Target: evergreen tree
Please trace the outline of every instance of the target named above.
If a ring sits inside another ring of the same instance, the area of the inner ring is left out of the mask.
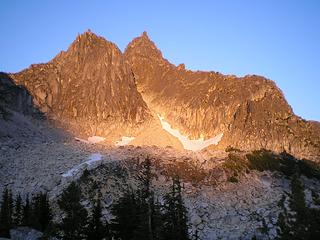
[[[13,220],[14,206],[14,201],[12,192],[10,189],[9,193],[8,202],[9,216],[9,220],[10,228],[13,224]]]
[[[187,211],[185,207],[182,199],[181,190],[181,186],[180,181],[178,176],[173,179],[172,190],[165,197],[164,214],[163,233],[163,237],[166,239],[184,240],[189,239],[188,233],[187,216]]]
[[[77,184],[73,181],[63,192],[58,202],[59,208],[64,212],[64,216],[62,220],[61,229],[63,233],[63,239],[70,240],[80,239],[84,239],[84,232],[87,222],[87,213],[86,209],[82,206],[80,202],[81,198],[81,190]]]
[[[154,240],[154,212],[155,208],[154,199],[154,193],[151,187],[152,176],[151,167],[151,161],[148,156],[142,164],[141,176],[139,176],[140,184],[140,189],[138,192],[138,197],[139,209],[137,218],[141,219],[139,227],[136,232],[138,239],[147,239]]]
[[[48,195],[47,193],[38,193],[33,197],[32,206],[32,227],[40,231],[45,231],[45,230],[51,221],[52,220],[52,216]]]
[[[115,218],[111,220],[111,230],[113,235],[116,239],[129,240],[134,239],[135,234],[140,224],[140,220],[138,217],[139,207],[137,199],[133,191],[128,191],[119,199],[117,203],[113,204],[111,211],[112,214]]]
[[[51,221],[43,233],[42,240],[46,240],[59,239],[59,225],[57,224],[52,221]]]
[[[283,195],[278,205],[282,210],[283,211],[279,214],[277,223],[278,229],[277,228],[278,238],[283,240],[287,240],[291,239],[290,233],[289,216],[288,212],[285,206],[285,196]]]
[[[26,198],[25,203],[23,207],[22,224],[23,226],[27,226],[31,227],[32,223],[32,210],[30,204],[29,197],[27,194]]]
[[[15,226],[20,226],[22,223],[22,212],[23,208],[22,203],[22,199],[20,194],[18,194],[17,198],[16,196],[15,205],[15,210],[13,216],[13,222]]]
[[[319,215],[320,211],[316,209],[307,208],[306,204],[303,184],[301,182],[298,172],[292,176],[291,183],[291,194],[289,204],[290,210],[292,210],[293,214],[288,213],[285,208],[283,212],[279,215],[278,220],[278,226],[280,229],[278,233],[278,239],[284,240],[295,239],[320,239],[320,217]]]
[[[10,233],[9,231],[12,225],[12,221],[13,203],[12,195],[11,191],[6,188],[7,189],[4,189],[2,197],[0,213],[0,236],[5,237],[10,237]]]
[[[112,213],[115,217],[111,223],[111,228],[115,238],[124,240],[129,239],[149,240],[176,239],[188,239],[186,210],[183,204],[181,193],[181,187],[179,179],[175,179],[173,184],[174,194],[167,198],[167,209],[165,206],[165,216],[162,212],[162,207],[159,203],[155,201],[155,195],[151,185],[152,179],[151,162],[148,157],[143,163],[139,178],[140,183],[137,192],[129,191],[120,198],[118,202],[113,205],[112,209]],[[165,226],[164,228],[164,223],[169,223]],[[170,225],[169,229],[166,228]]]
[[[88,221],[87,235],[87,239],[89,240],[93,240],[108,239],[109,237],[107,222],[104,224],[102,221],[102,211],[100,199],[99,198],[93,208],[92,213]]]
[[[156,202],[155,200],[152,211],[153,212],[152,216],[153,230],[154,240],[161,240],[163,239],[162,232],[162,228],[164,219],[162,211],[162,206],[159,202],[158,199]]]
[[[22,211],[22,225],[25,226],[30,226],[31,224],[31,220],[30,222],[31,216],[31,210],[30,205],[29,196],[27,195],[25,203],[23,206]]]

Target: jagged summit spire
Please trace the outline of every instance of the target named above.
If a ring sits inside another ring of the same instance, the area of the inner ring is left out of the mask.
[[[117,46],[111,42],[110,42],[103,37],[100,36],[93,32],[89,29],[87,29],[87,30],[79,34],[78,35],[71,45],[77,48],[81,45],[78,44],[95,47],[93,46],[103,46],[107,44],[111,44],[115,46]]]
[[[148,31],[143,31],[142,34],[134,39],[133,40],[133,41],[136,40],[149,43],[153,43],[153,42],[150,38],[147,32]]]
[[[141,33],[141,37],[149,39],[149,37],[146,31],[143,31],[142,35]]]
[[[130,47],[128,48],[135,46],[135,45],[139,45],[143,44],[144,46],[148,45],[146,46],[153,46],[155,49],[156,47],[154,43],[149,37],[147,31],[143,31],[141,35],[135,38],[128,44],[127,48]]]
[[[80,33],[78,34],[78,38],[89,37],[99,38],[99,36],[95,34],[95,33],[90,30],[92,29],[88,29],[82,33]]]
[[[150,39],[147,32],[143,31],[141,35],[133,39],[127,46],[124,53],[126,55],[128,59],[130,59],[129,55],[134,55],[138,53],[146,56],[161,59],[163,58],[162,55],[161,51],[157,48],[156,44]]]

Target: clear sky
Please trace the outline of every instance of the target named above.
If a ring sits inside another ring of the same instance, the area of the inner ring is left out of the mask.
[[[19,71],[34,63],[47,62],[61,50],[65,50],[78,34],[90,29],[94,32],[117,44],[122,51],[134,37],[139,35],[145,30],[167,59],[174,64],[185,63],[186,67],[193,70],[211,70],[241,76],[248,74],[258,74],[274,80],[284,93],[286,98],[296,114],[306,119],[320,120],[320,25],[320,1],[316,0],[222,0],[218,1],[166,0],[137,0],[133,1],[109,0],[102,1],[86,0],[37,0],[20,1],[14,0],[0,0],[0,71],[13,72]]]

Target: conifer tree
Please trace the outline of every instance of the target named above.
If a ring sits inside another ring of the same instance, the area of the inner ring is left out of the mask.
[[[22,224],[23,226],[27,226],[31,227],[32,223],[32,210],[30,204],[29,197],[27,194],[26,198],[25,203],[23,207]]]
[[[51,221],[52,220],[52,216],[48,195],[47,193],[38,193],[33,197],[32,206],[32,227],[40,231],[45,231],[45,230]]]
[[[167,239],[185,240],[189,239],[188,233],[187,216],[187,211],[184,205],[181,193],[181,184],[178,176],[173,179],[171,192],[168,193],[165,197],[164,213],[163,234],[164,238]]]
[[[151,240],[157,240],[164,239],[162,227],[163,225],[163,216],[161,206],[158,201],[155,201],[155,195],[151,184],[153,176],[151,169],[151,162],[149,158],[146,158],[142,165],[138,179],[140,183],[138,186],[138,190],[134,191],[128,191],[120,198],[118,202],[113,205],[112,213],[115,217],[111,223],[111,228],[115,238],[124,240],[128,239]]]
[[[138,217],[139,207],[137,199],[133,191],[127,191],[118,201],[118,202],[113,204],[111,211],[112,214],[115,218],[111,220],[111,226],[112,235],[116,238],[114,239],[130,240],[135,238],[135,234],[140,224],[140,220]]]
[[[80,204],[81,198],[81,190],[79,186],[73,181],[63,192],[59,200],[58,201],[58,205],[60,209],[64,212],[64,216],[62,220],[61,227],[63,234],[63,239],[68,240],[81,239],[85,239],[85,229],[87,222],[87,218],[88,214],[85,208]]]
[[[103,223],[102,218],[102,212],[101,203],[100,199],[98,199],[93,207],[92,214],[89,218],[88,222],[87,235],[87,239],[90,240],[95,240],[108,239],[109,237],[107,222]]]
[[[154,200],[152,220],[153,224],[153,236],[154,240],[160,240],[164,239],[162,235],[162,231],[163,221],[164,220],[162,210],[162,206],[158,200],[158,198],[155,202]]]
[[[308,208],[306,205],[304,190],[304,186],[300,180],[300,176],[298,170],[291,178],[291,193],[289,202],[289,206],[293,213],[288,213],[283,206],[284,211],[279,215],[278,220],[278,225],[279,229],[277,238],[282,240],[299,239],[320,239],[320,217],[319,215],[320,211],[317,209]]]
[[[15,208],[13,216],[13,222],[15,226],[20,226],[22,223],[22,212],[23,208],[21,195],[19,194],[18,194],[15,201]]]
[[[9,221],[10,227],[12,226],[13,222],[14,205],[14,201],[12,192],[13,191],[9,190],[8,206],[9,212],[8,210],[9,214]]]
[[[12,216],[13,206],[12,201],[13,203],[11,191],[9,189],[5,188],[3,192],[1,204],[0,215],[0,236],[5,237],[10,237],[10,235],[9,231],[12,225]]]
[[[140,182],[140,191],[138,191],[139,212],[140,224],[138,231],[140,239],[147,239],[154,240],[154,232],[153,234],[154,226],[153,218],[155,209],[154,202],[154,193],[151,187],[152,176],[151,167],[151,161],[148,156],[142,164],[141,174],[139,178]]]

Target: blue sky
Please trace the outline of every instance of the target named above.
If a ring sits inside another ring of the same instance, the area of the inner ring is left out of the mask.
[[[0,0],[0,49],[1,53],[0,62],[0,71],[13,72],[19,71],[34,63],[47,62],[61,50],[65,50],[75,38],[77,34],[89,29],[98,34],[117,44],[121,50],[134,38],[146,30],[151,38],[169,61],[175,64],[185,63],[186,67],[193,70],[211,70],[241,76],[248,74],[256,74],[264,76],[275,81],[285,94],[286,98],[296,114],[306,119],[320,120],[320,36],[320,1],[258,0],[183,1],[176,0],[146,1],[122,1],[110,0],[100,1],[70,0],[66,1],[58,0],[52,1],[42,0],[34,1]]]

